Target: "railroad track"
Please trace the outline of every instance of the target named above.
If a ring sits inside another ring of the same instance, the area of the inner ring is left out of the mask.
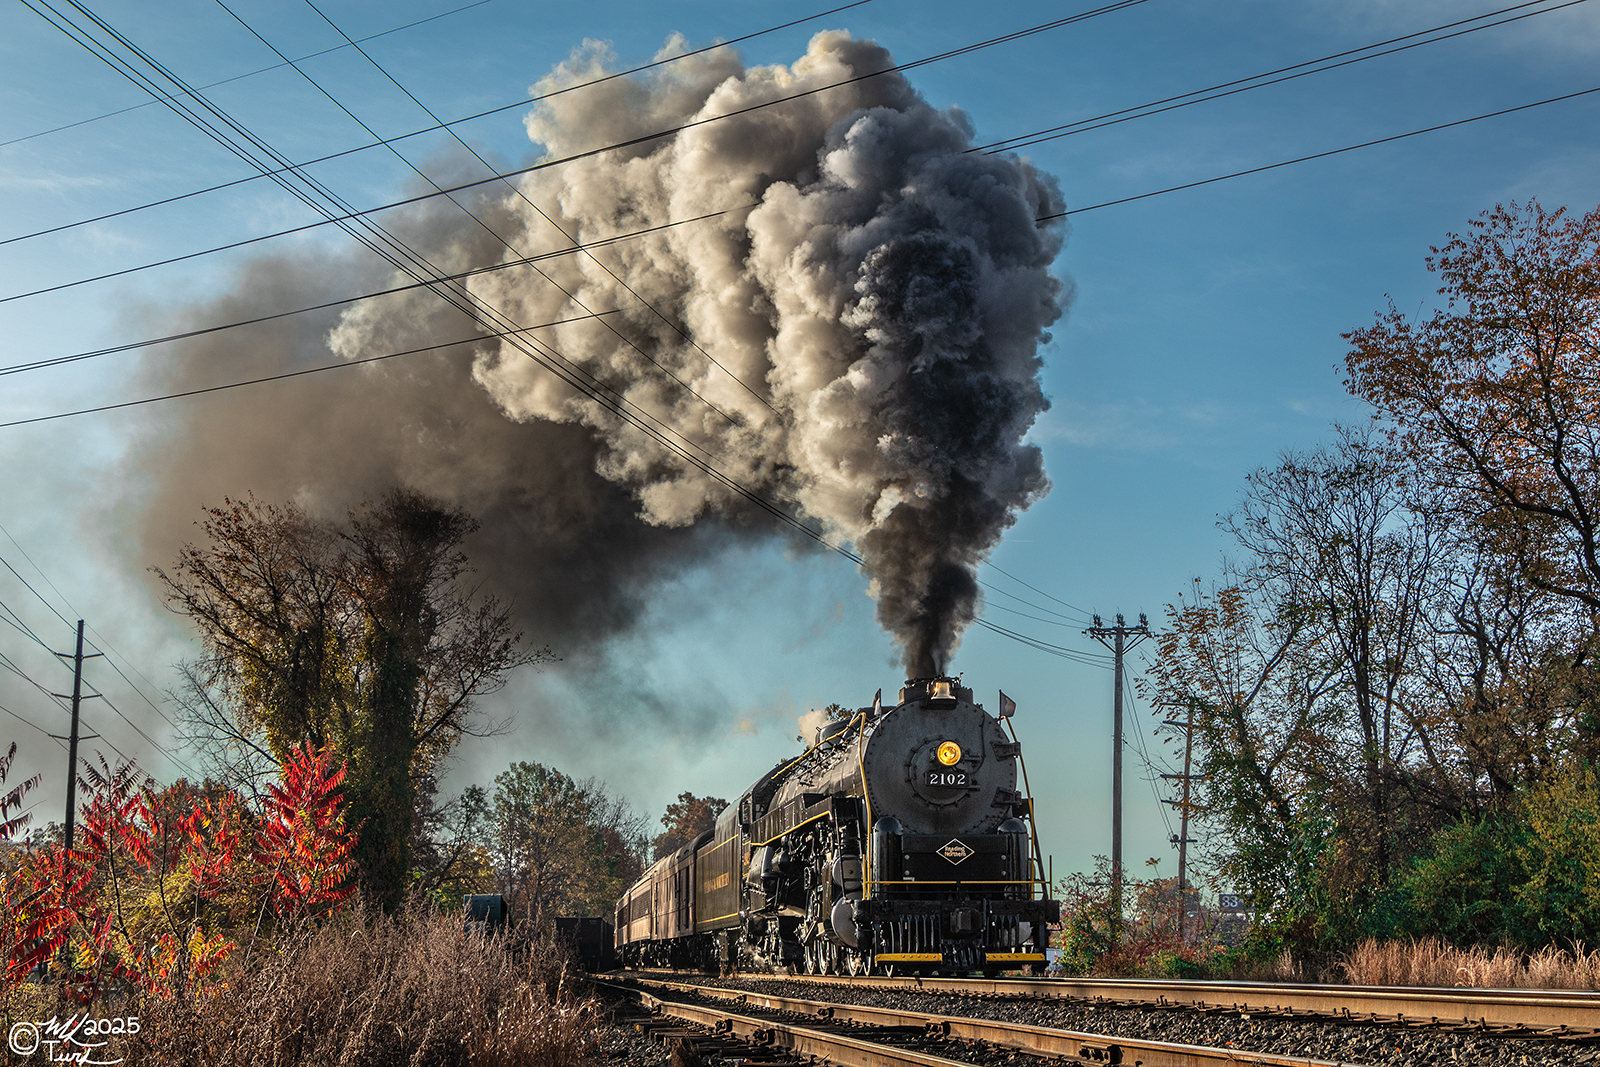
[[[741,973],[743,979],[795,980],[860,988],[1057,999],[1102,1007],[1148,1007],[1248,1015],[1253,1018],[1299,1018],[1304,1020],[1435,1028],[1457,1032],[1484,1032],[1499,1036],[1563,1037],[1574,1042],[1600,1041],[1600,993],[1557,990],[1475,989],[1322,985],[1188,980],[1108,979],[983,978],[786,976]]]
[[[1021,1052],[1050,1061],[1154,1067],[1240,1067],[1353,1067],[1350,1063],[1119,1037],[978,1019],[771,996],[758,992],[634,977],[617,981],[597,979],[597,984],[636,998],[655,1013],[701,1027],[707,1041],[720,1041],[730,1036],[766,1049],[781,1048],[797,1056],[825,1060],[840,1067],[948,1067],[973,1061],[940,1055],[928,1048],[975,1043],[1010,1052]],[[720,1002],[715,1005],[684,998],[702,998]]]

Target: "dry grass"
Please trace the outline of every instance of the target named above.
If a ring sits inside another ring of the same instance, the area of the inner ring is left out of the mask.
[[[286,940],[224,992],[199,1005],[172,1002],[144,1005],[142,1034],[127,1049],[128,1065],[289,1067],[330,1064],[368,1067],[573,1067],[595,1060],[596,1005],[570,988],[561,950],[546,940],[513,945],[505,938],[463,934],[461,919],[423,913],[386,917],[354,908],[320,928]]]
[[[1530,955],[1503,947],[1491,951],[1480,947],[1462,950],[1432,938],[1413,941],[1366,941],[1353,948],[1337,966],[1342,977],[1354,985],[1381,985],[1495,988],[1600,989],[1600,952],[1585,952],[1580,944],[1575,952],[1548,947]]]

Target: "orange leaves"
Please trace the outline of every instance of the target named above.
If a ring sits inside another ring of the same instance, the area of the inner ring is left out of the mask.
[[[0,935],[6,954],[3,988],[10,989],[21,983],[38,964],[45,961],[62,945],[78,913],[75,907],[84,895],[91,874],[87,869],[66,867],[63,852],[58,846],[25,855],[16,869],[0,876],[0,905],[5,911],[0,917]]]
[[[273,870],[274,900],[280,915],[293,918],[331,912],[355,890],[345,883],[352,866],[351,854],[357,841],[353,831],[347,830],[341,809],[342,795],[334,792],[343,783],[346,773],[344,765],[329,773],[327,752],[304,744],[292,747],[282,767],[282,784],[269,786],[255,857],[257,862]]]
[[[63,993],[86,1003],[116,983],[130,983],[164,998],[216,988],[224,963],[267,911],[287,920],[332,913],[353,891],[345,884],[355,837],[345,827],[339,788],[345,769],[330,770],[327,754],[308,745],[293,748],[261,812],[251,812],[236,794],[210,787],[198,792],[184,782],[159,792],[131,766],[87,768],[82,783],[88,797],[73,851],[54,844],[27,852],[13,871],[0,873],[0,937],[6,950],[5,987],[9,989],[67,945],[73,973],[62,981]],[[229,917],[240,912],[249,926],[230,928]]]
[[[1392,306],[1372,326],[1344,335],[1353,347],[1346,357],[1349,391],[1375,406],[1432,479],[1463,496],[1469,511],[1490,505],[1489,525],[1536,587],[1600,608],[1600,285],[1600,208],[1582,217],[1514,204],[1484,214],[1466,235],[1454,235],[1428,262],[1443,277],[1447,307],[1424,320],[1410,321]]]
[[[243,811],[238,797],[230,793],[220,798],[197,801],[189,814],[179,819],[176,825],[187,841],[184,856],[197,895],[202,899],[210,899],[224,890],[233,879],[244,842]]]

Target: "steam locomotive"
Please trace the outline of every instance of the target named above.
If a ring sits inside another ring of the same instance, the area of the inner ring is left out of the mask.
[[[1049,924],[1059,920],[1059,903],[1046,897],[1036,837],[1031,835],[1032,801],[1017,790],[1020,745],[1001,723],[1015,707],[1002,696],[1001,718],[986,711],[956,677],[908,680],[895,706],[884,707],[880,692],[871,705],[827,724],[803,755],[775,766],[723,812],[710,831],[654,863],[617,904],[615,927],[618,956],[624,964],[697,968],[726,973],[737,970],[797,970],[806,973],[989,973],[1044,962]]]

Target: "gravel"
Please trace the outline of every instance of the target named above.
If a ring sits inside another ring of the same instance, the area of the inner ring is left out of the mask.
[[[684,973],[678,981],[760,991],[775,996],[1004,1021],[1118,1037],[1210,1046],[1376,1067],[1479,1067],[1566,1067],[1570,1065],[1600,1065],[1600,1046],[1575,1046],[1546,1039],[1457,1034],[1370,1025],[1344,1026],[1316,1022],[1201,1014],[1190,1012],[1062,1004],[1046,1000],[1009,999],[818,984],[798,979],[718,979]],[[626,1063],[665,1064],[667,1055],[657,1047],[658,1059],[626,1059]]]

